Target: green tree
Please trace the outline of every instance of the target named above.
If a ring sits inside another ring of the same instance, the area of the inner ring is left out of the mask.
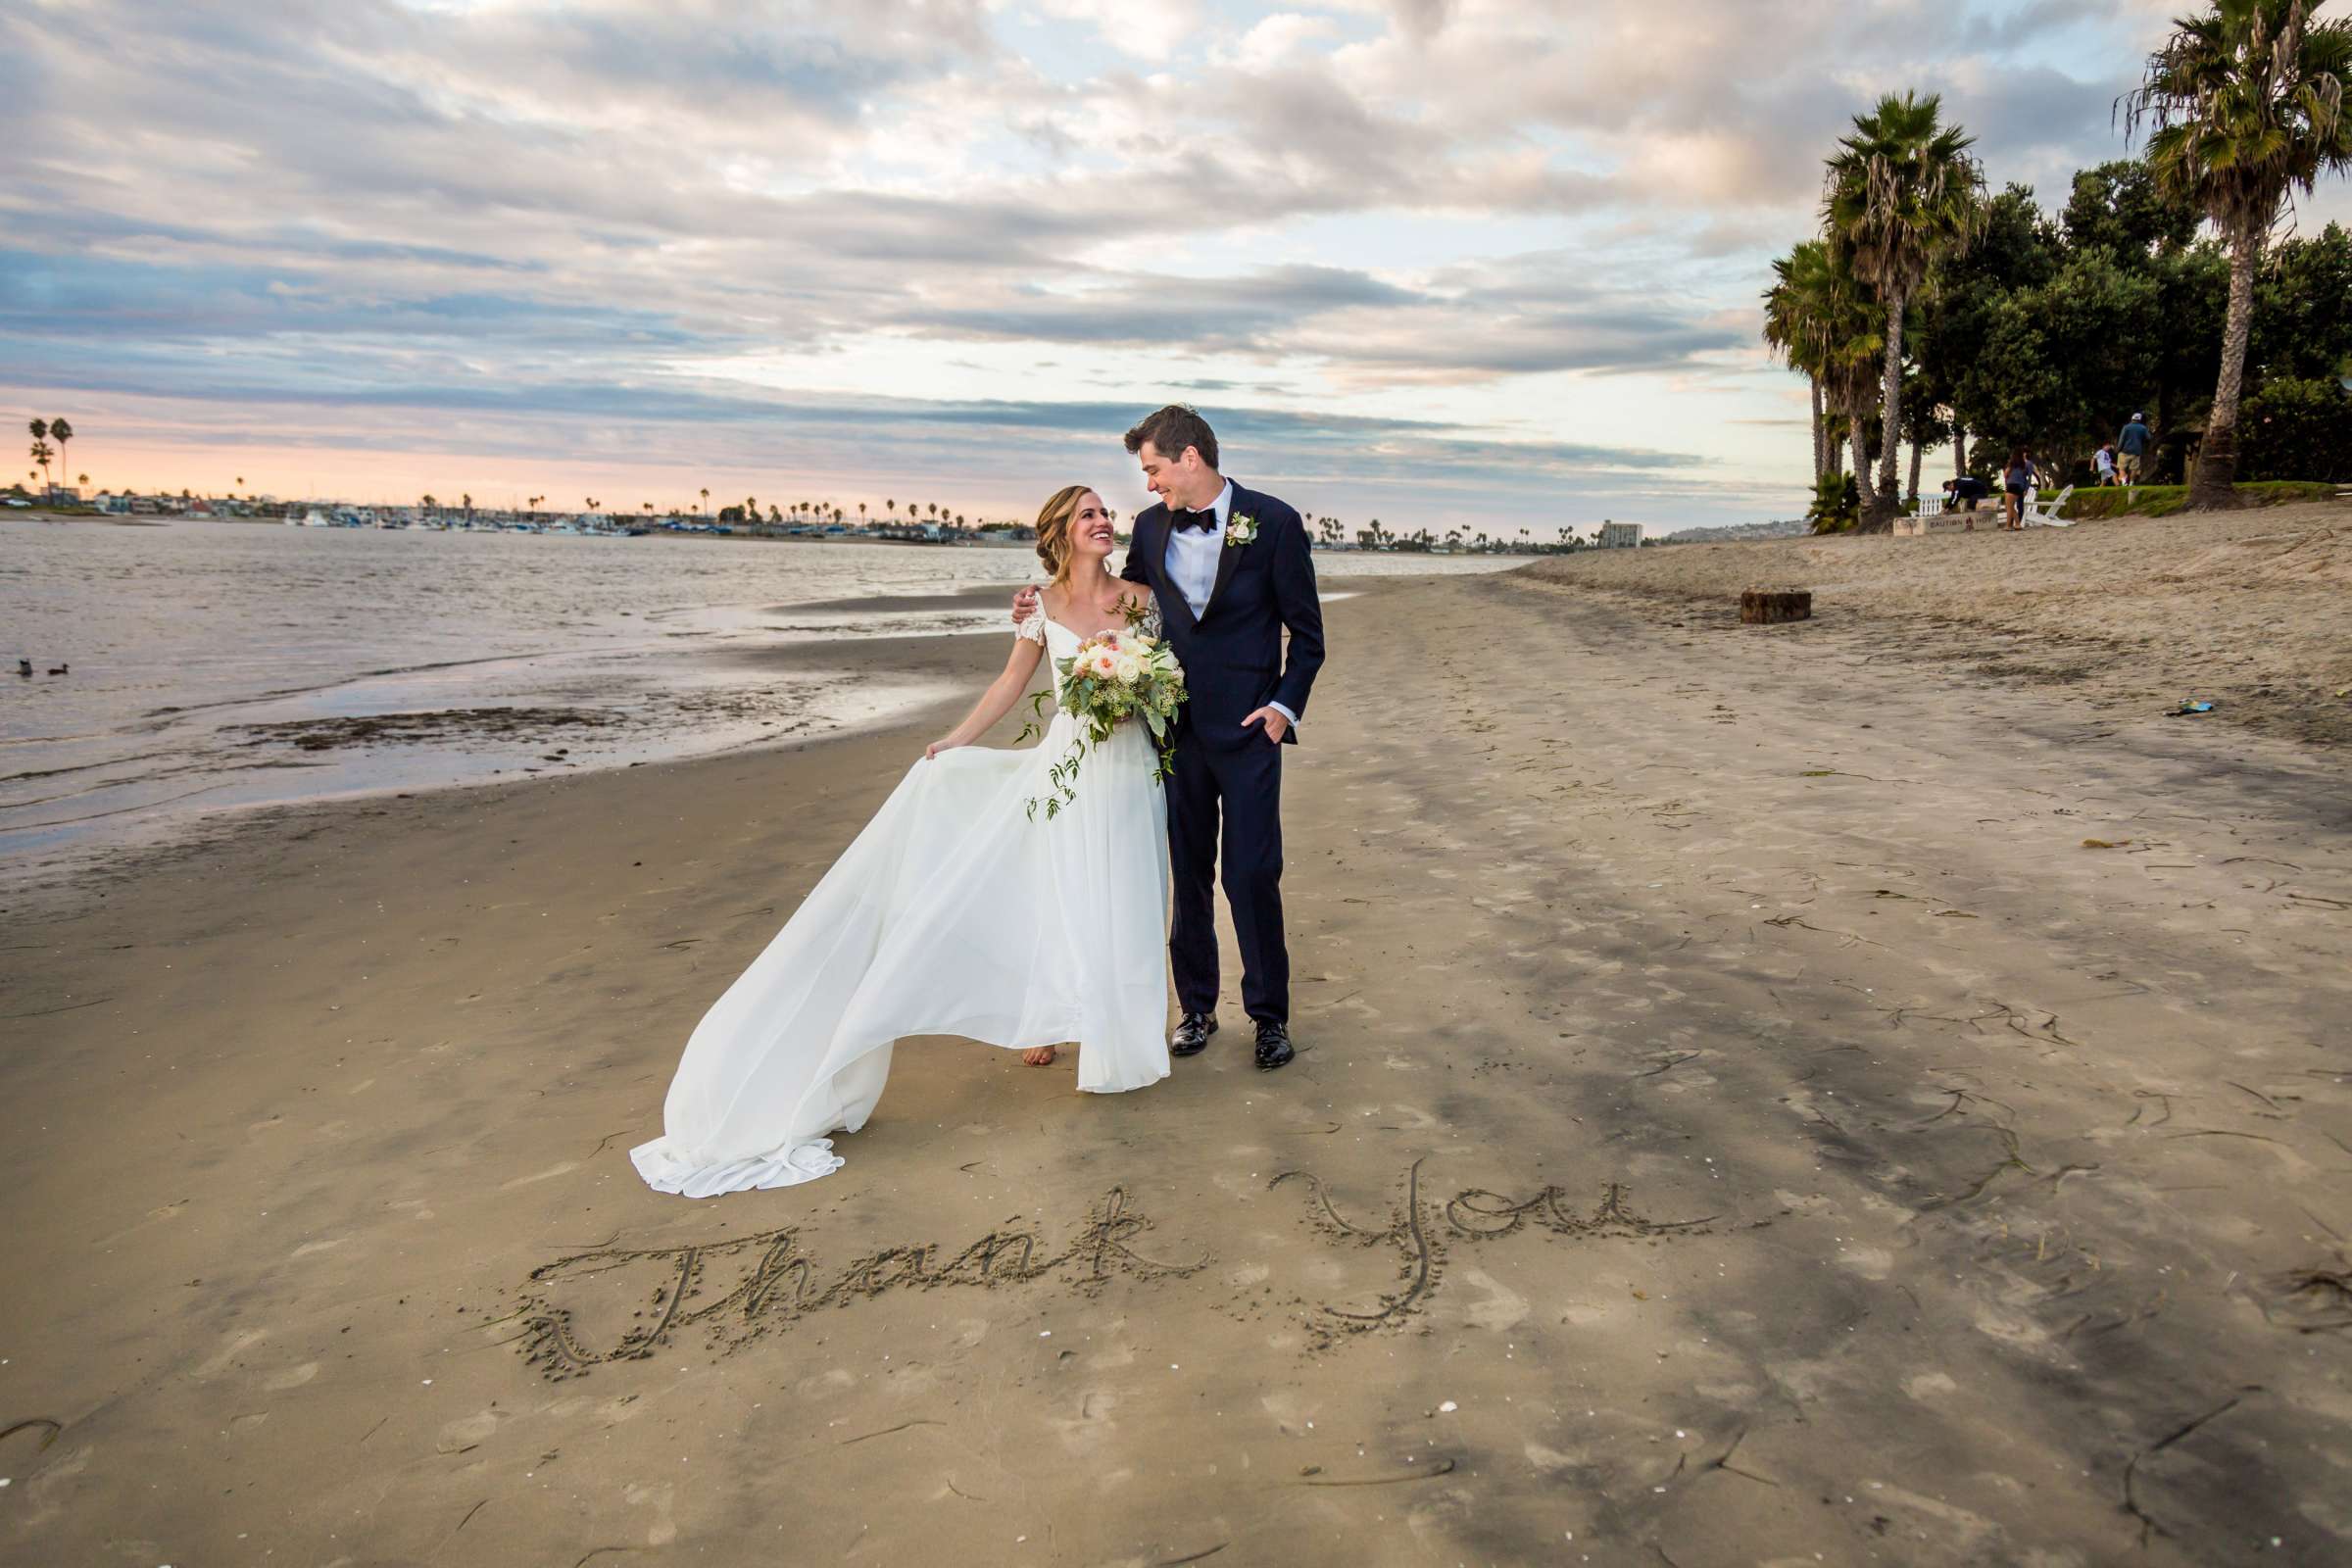
[[[2096,246],[2107,248],[2128,263],[2178,250],[2193,241],[2200,220],[2196,208],[2167,194],[2145,161],[2128,160],[2105,163],[2074,175],[2067,205],[2059,220],[2069,248],[2079,250]]]
[[[1794,246],[1788,256],[1773,263],[1777,281],[1766,295],[1765,340],[1815,383],[1825,412],[1840,421],[1859,454],[1867,451],[1863,444],[1881,368],[1880,313],[1837,253],[1825,240],[1809,240]],[[1831,419],[1816,417],[1815,477],[1837,468],[1839,438]]]
[[[2025,443],[2046,462],[2085,461],[2091,448],[2114,435],[2122,416],[2138,407],[2158,375],[2165,333],[2149,327],[2160,318],[2161,280],[2151,271],[2129,268],[2104,245],[2077,252],[2045,283],[2002,295],[1986,323],[1982,352],[1963,368],[1956,390],[2002,448]]]
[[[1828,465],[1828,428],[1825,416],[1820,326],[1815,303],[1808,291],[1814,270],[1827,265],[1826,250],[1819,240],[1802,242],[1788,255],[1771,263],[1776,281],[1765,291],[1763,337],[1768,347],[1808,379],[1811,411],[1810,429],[1814,478],[1817,483]]]
[[[2292,239],[2274,247],[2256,281],[2255,321],[2249,347],[2249,356],[2261,378],[2279,375],[2304,379],[2327,378],[2343,373],[2352,358],[2352,232],[2331,221],[2318,235]]]
[[[2044,284],[2062,263],[2064,248],[2060,234],[2040,213],[2030,187],[2012,184],[1984,205],[1983,225],[1968,243],[1940,254],[1919,300],[1916,320],[1906,320],[1906,341],[1929,398],[1950,409],[1955,474],[1971,471],[1967,434],[1989,432],[1988,413],[1970,398],[1971,372],[1984,363],[1995,313],[2008,293]]]
[[[1826,251],[1831,265],[1826,280],[1825,389],[1830,406],[1843,418],[1843,440],[1853,455],[1851,470],[1865,516],[1877,512],[1879,499],[1869,468],[1873,438],[1886,429],[1879,404],[1884,358],[1884,317],[1868,291],[1831,249]],[[1826,472],[1838,471],[1838,438],[1833,436]]]
[[[1938,254],[1970,238],[1983,220],[1984,179],[1978,163],[1967,151],[1974,141],[1957,127],[1941,125],[1938,96],[1886,95],[1871,113],[1855,117],[1853,129],[1831,159],[1824,207],[1826,236],[1861,282],[1874,292],[1884,313],[1881,415],[1884,431],[1875,498],[1865,498],[1872,524],[1883,526],[1893,515],[1905,309]]]
[[[2306,378],[2278,376],[2268,379],[2245,399],[2241,472],[2246,480],[2292,479],[2352,482],[2352,394],[2336,376]]]
[[[2217,0],[2210,11],[2177,20],[2171,36],[2148,60],[2141,87],[2126,97],[2130,129],[2150,122],[2145,156],[2165,195],[2193,205],[2214,222],[2230,254],[2230,287],[2218,377],[2188,501],[2199,508],[2231,506],[2238,464],[2238,421],[2253,311],[2255,270],[2265,239],[2291,190],[2310,192],[2321,173],[2352,169],[2352,126],[2343,116],[2344,85],[2352,75],[2352,22],[2312,22],[2309,0]]]

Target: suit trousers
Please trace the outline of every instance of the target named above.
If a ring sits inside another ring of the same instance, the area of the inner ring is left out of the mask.
[[[1173,980],[1181,1008],[1186,1012],[1212,1013],[1219,995],[1219,960],[1215,930],[1212,883],[1219,873],[1233,918],[1243,966],[1242,1000],[1252,1020],[1288,1022],[1290,977],[1280,888],[1283,858],[1280,813],[1282,748],[1254,730],[1249,743],[1236,750],[1208,748],[1190,735],[1180,738],[1172,774],[1165,782],[1174,905],[1170,951]]]

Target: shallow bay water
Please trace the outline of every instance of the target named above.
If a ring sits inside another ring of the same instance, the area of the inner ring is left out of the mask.
[[[809,737],[890,717],[943,693],[934,683],[804,661],[784,669],[742,657],[764,649],[879,636],[990,634],[1004,628],[1003,593],[1040,573],[1030,549],[299,528],[271,524],[175,520],[142,527],[13,517],[0,524],[0,891],[60,882],[122,847],[159,843],[231,811],[356,794],[427,789],[547,771],[611,766]],[[1510,561],[1335,554],[1316,559],[1327,585],[1357,575],[1493,569]]]

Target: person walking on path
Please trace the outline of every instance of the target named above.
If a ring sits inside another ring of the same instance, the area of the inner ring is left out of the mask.
[[[2140,481],[2144,458],[2153,438],[2141,413],[2135,412],[2120,433],[2116,444],[2121,454],[2121,470],[2124,483],[2134,484]]]

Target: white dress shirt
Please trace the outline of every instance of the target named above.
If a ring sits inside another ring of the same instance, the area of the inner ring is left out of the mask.
[[[1224,545],[1223,533],[1230,519],[1233,496],[1233,486],[1227,480],[1212,505],[1216,525],[1205,533],[1198,528],[1170,529],[1164,564],[1169,579],[1185,599],[1197,620],[1204,612],[1212,594]]]
[[[1230,519],[1235,490],[1228,479],[1212,504],[1215,525],[1205,532],[1196,528],[1170,529],[1164,562],[1167,577],[1185,599],[1196,619],[1204,613],[1212,594],[1225,543],[1224,535]],[[1265,705],[1282,713],[1290,726],[1297,727],[1298,716],[1277,701]]]

